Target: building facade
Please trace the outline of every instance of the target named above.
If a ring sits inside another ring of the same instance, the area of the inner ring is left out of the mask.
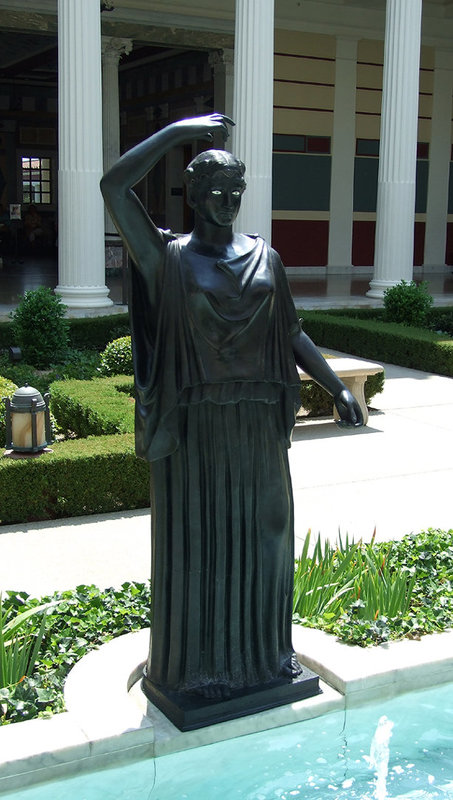
[[[452,94],[453,90],[453,2],[445,0],[219,0],[215,7],[206,0],[188,1],[118,0],[101,3],[97,0],[29,0],[18,5],[12,0],[0,0],[0,200],[5,214],[11,205],[36,206],[43,220],[47,236],[59,243],[59,292],[68,306],[94,308],[110,305],[105,280],[105,263],[119,252],[115,230],[104,211],[98,186],[101,173],[124,151],[172,120],[220,110],[236,119],[230,147],[246,162],[248,189],[239,227],[271,237],[288,270],[308,273],[370,273],[370,295],[380,297],[386,287],[419,271],[443,271],[453,262]],[[183,195],[182,169],[204,143],[189,144],[170,154],[136,190],[159,226],[189,231],[192,218]]]

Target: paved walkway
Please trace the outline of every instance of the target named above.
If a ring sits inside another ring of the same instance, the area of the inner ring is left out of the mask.
[[[295,428],[290,456],[295,502],[296,553],[308,529],[334,540],[339,531],[352,537],[370,539],[376,526],[378,539],[399,538],[409,532],[434,527],[453,528],[453,505],[451,499],[453,487],[453,379],[385,364],[386,378],[384,392],[373,399],[368,427],[350,431],[338,428],[332,421],[303,422]],[[0,527],[0,590],[24,590],[35,596],[92,582],[102,588],[131,580],[143,581],[148,578],[150,560],[149,509],[122,513],[48,522]]]

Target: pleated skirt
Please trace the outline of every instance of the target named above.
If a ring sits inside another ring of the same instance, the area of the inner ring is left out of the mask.
[[[240,689],[271,681],[279,676],[292,654],[291,633],[293,576],[294,570],[293,503],[286,442],[281,438],[278,404],[259,401],[242,401],[223,405],[207,402],[183,406],[180,410],[180,445],[175,454],[151,463],[152,568],[151,573],[151,643],[147,669],[148,679],[165,688],[178,691],[191,691],[210,684]]]

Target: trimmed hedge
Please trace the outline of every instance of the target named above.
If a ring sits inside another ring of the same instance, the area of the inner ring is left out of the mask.
[[[91,435],[98,436],[108,434],[134,431],[134,404],[133,399],[134,389],[133,378],[124,375],[107,378],[100,378],[89,381],[68,380],[60,382],[56,382],[51,385],[51,409],[59,428],[66,433],[71,432],[81,438]],[[332,397],[314,381],[304,381],[301,385],[301,406],[312,416],[329,415],[332,411]],[[364,389],[366,403],[383,390],[384,380],[384,371],[367,378]]]
[[[12,397],[12,396],[18,387],[15,383],[0,375],[0,448],[5,445],[6,437],[6,406],[3,398]]]
[[[69,326],[70,346],[76,349],[93,349],[102,350],[106,347],[108,343],[117,338],[130,334],[129,316],[126,312],[119,314],[89,318],[75,318],[69,320]]]
[[[134,432],[134,387],[133,378],[124,375],[106,378],[97,378],[89,381],[73,380],[57,381],[51,384],[51,409],[59,428],[67,433],[72,431],[79,438]]]
[[[129,317],[128,313],[121,313],[97,317],[68,319],[69,327],[69,345],[75,349],[93,349],[102,350],[114,339],[130,334]],[[0,321],[0,349],[6,349],[15,345],[12,322]]]
[[[36,457],[26,458],[0,457],[0,524],[7,524],[120,511],[149,506],[149,464],[135,456],[133,434],[124,434],[67,441],[52,445],[52,452]]]
[[[300,311],[304,330],[317,344],[360,356],[442,375],[453,376],[453,340],[446,336],[437,334],[428,330],[403,326],[397,323],[389,323],[366,319],[355,319],[345,315],[314,311]]]

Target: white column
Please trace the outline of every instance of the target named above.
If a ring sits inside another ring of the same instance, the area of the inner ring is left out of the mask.
[[[59,108],[59,199],[58,233],[59,245],[59,283],[56,289],[68,307],[104,307],[112,305],[105,282],[104,226],[104,209],[99,183],[102,173],[102,112],[100,11],[99,0],[84,0],[83,4],[72,0],[58,0]]]
[[[271,239],[272,205],[272,144],[273,122],[273,66],[274,0],[236,0],[234,79],[234,111],[233,116],[236,126],[233,130],[233,151],[246,165],[246,175],[247,189],[242,198],[242,206],[235,228],[245,233],[258,233],[270,243]]]
[[[332,155],[328,260],[329,272],[335,272],[344,267],[351,268],[352,258],[354,167],[356,132],[355,128],[357,53],[357,39],[338,37],[336,45],[336,66]]]
[[[425,239],[424,266],[433,269],[443,270],[445,266],[448,203],[449,169],[451,146],[451,127],[453,80],[453,56],[451,52],[437,50],[435,56],[435,62],[430,150]]]
[[[113,37],[102,36],[102,109],[103,131],[103,169],[105,173],[117,161],[120,155],[119,91],[118,76],[118,66],[122,53],[128,54],[132,48],[132,40]],[[116,229],[106,209],[105,211],[105,232],[107,236],[117,236]]]
[[[413,273],[413,247],[415,212],[416,155],[418,118],[419,74],[422,0],[387,0],[380,144],[374,277],[370,284],[369,297],[382,298],[384,291],[402,280],[411,281]]]

